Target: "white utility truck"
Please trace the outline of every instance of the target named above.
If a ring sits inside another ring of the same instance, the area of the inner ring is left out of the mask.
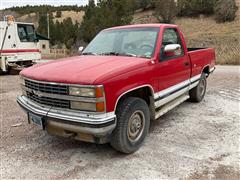
[[[37,35],[35,31],[34,25],[31,23],[14,22],[14,17],[9,15],[10,16],[5,16],[3,21],[0,21],[0,73],[4,72],[8,72],[11,68],[18,68],[20,69],[24,67],[31,66],[36,60],[40,60],[41,58],[41,53],[37,46],[38,40]]]

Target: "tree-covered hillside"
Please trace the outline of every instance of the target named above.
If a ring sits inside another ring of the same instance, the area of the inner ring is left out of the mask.
[[[99,0],[96,5],[93,0],[89,0],[89,4],[86,6],[61,6],[57,7],[48,5],[16,7],[9,8],[3,11],[4,13],[13,12],[17,16],[24,17],[32,22],[36,21],[37,31],[43,35],[47,36],[48,16],[49,18],[50,33],[51,45],[64,45],[69,49],[83,41],[87,43],[100,31],[105,28],[132,23],[133,15],[137,12],[141,11],[152,10],[157,21],[163,23],[174,23],[177,16],[186,17],[196,17],[200,15],[214,16],[216,21],[220,23],[227,21],[233,21],[236,16],[237,8],[235,0],[156,0]],[[65,12],[76,12],[75,15],[66,14]],[[78,12],[85,12],[83,13],[76,13]],[[19,21],[22,21],[21,17]],[[148,23],[147,21],[142,23]]]
[[[23,15],[33,13],[47,13],[59,11],[59,12],[64,11],[75,11],[77,12],[82,11],[86,8],[83,6],[72,5],[66,6],[67,5],[62,6],[58,6],[44,5],[36,5],[32,6],[30,5],[26,5],[28,6],[17,7],[13,7],[5,9],[6,10],[13,11],[21,15]]]

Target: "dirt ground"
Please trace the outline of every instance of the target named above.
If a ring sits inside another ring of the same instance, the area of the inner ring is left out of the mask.
[[[151,123],[150,133],[141,149],[135,153],[130,155],[124,155],[115,151],[108,144],[104,145],[98,145],[71,140],[52,136],[32,125],[28,125],[27,121],[27,117],[16,103],[16,96],[21,94],[18,76],[1,76],[0,98],[1,102],[0,108],[1,112],[1,143],[0,147],[1,159],[1,175],[0,179],[224,179],[240,179],[240,78],[240,66],[217,66],[217,70],[208,80],[208,88],[205,100],[198,104],[186,102],[181,105],[162,117],[158,120]]]

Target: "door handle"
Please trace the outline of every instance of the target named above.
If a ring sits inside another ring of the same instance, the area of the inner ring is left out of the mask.
[[[188,62],[184,62],[185,67],[186,66],[189,66],[190,63]]]

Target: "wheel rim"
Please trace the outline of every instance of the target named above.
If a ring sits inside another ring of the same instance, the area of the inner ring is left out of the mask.
[[[128,128],[127,133],[129,141],[134,142],[138,141],[140,138],[142,136],[145,124],[145,117],[143,113],[143,112],[138,110],[133,113],[129,119],[128,124]]]
[[[199,83],[199,93],[201,97],[204,95],[205,91],[205,81],[203,78]]]

